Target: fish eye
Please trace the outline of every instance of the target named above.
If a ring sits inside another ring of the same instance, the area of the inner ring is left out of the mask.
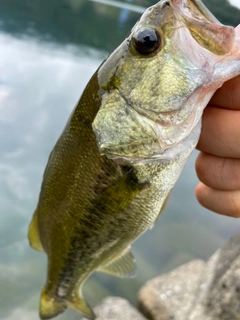
[[[151,28],[145,28],[139,30],[136,35],[134,35],[132,39],[133,43],[134,46],[137,52],[142,55],[149,55],[156,51],[160,46],[161,44],[161,39],[159,33],[155,30]]]

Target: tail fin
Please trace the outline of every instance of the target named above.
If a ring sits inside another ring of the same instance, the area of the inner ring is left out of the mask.
[[[84,298],[77,294],[75,294],[71,301],[68,301],[68,305],[72,307],[72,308],[77,310],[81,312],[83,315],[89,319],[93,320],[95,319],[95,315],[92,309],[91,308],[84,299]]]
[[[63,312],[68,306],[73,308],[74,309],[79,311],[86,317],[92,320],[96,319],[94,313],[87,303],[82,297],[77,294],[73,295],[71,299],[72,300],[65,299],[67,300],[59,301],[49,296],[45,290],[43,290],[41,297],[39,314],[41,319],[44,320],[50,319],[54,317]]]

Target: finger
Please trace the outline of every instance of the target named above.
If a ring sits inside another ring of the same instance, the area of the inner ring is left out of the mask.
[[[236,26],[235,30],[238,35],[240,35],[240,24],[237,26]]]
[[[209,105],[213,105],[224,108],[233,109],[240,109],[240,76],[238,76],[224,83],[222,87],[218,90],[216,92],[209,103]]]
[[[200,181],[209,187],[220,190],[240,190],[240,159],[224,158],[217,157],[209,154],[204,153],[200,153],[197,158],[195,165],[197,175]]]
[[[240,190],[234,191],[223,191],[210,188],[201,183],[200,182],[196,188],[195,193],[198,200],[201,205],[210,210],[220,214],[237,218],[240,217]]]
[[[196,148],[203,152],[212,154],[221,157],[236,158],[240,158],[240,112],[233,110],[228,110],[219,108],[211,107],[207,107],[203,114],[202,128],[199,142]]]

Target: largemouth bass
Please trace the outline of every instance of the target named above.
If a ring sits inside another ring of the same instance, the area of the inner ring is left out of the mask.
[[[214,93],[224,82],[240,73],[240,38],[233,27],[222,25],[207,9],[200,0],[162,0],[155,5],[147,9],[133,28],[129,36],[108,58],[95,73],[84,91],[63,132],[52,151],[44,175],[38,204],[29,228],[29,240],[32,247],[47,254],[48,258],[47,282],[41,294],[40,311],[40,319],[49,319],[64,311],[68,307],[73,307],[90,319],[94,319],[94,313],[82,296],[81,288],[89,275],[95,271],[101,271],[121,277],[129,277],[135,274],[136,264],[130,249],[131,243],[148,229],[154,225],[166,201],[190,154],[195,147],[199,137],[202,111]]]

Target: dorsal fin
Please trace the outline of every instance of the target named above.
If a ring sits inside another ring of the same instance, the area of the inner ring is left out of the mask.
[[[98,268],[98,271],[104,272],[115,276],[122,277],[134,277],[136,274],[136,264],[135,259],[133,255],[130,250],[130,247],[129,247],[116,256],[106,264],[102,265]]]

